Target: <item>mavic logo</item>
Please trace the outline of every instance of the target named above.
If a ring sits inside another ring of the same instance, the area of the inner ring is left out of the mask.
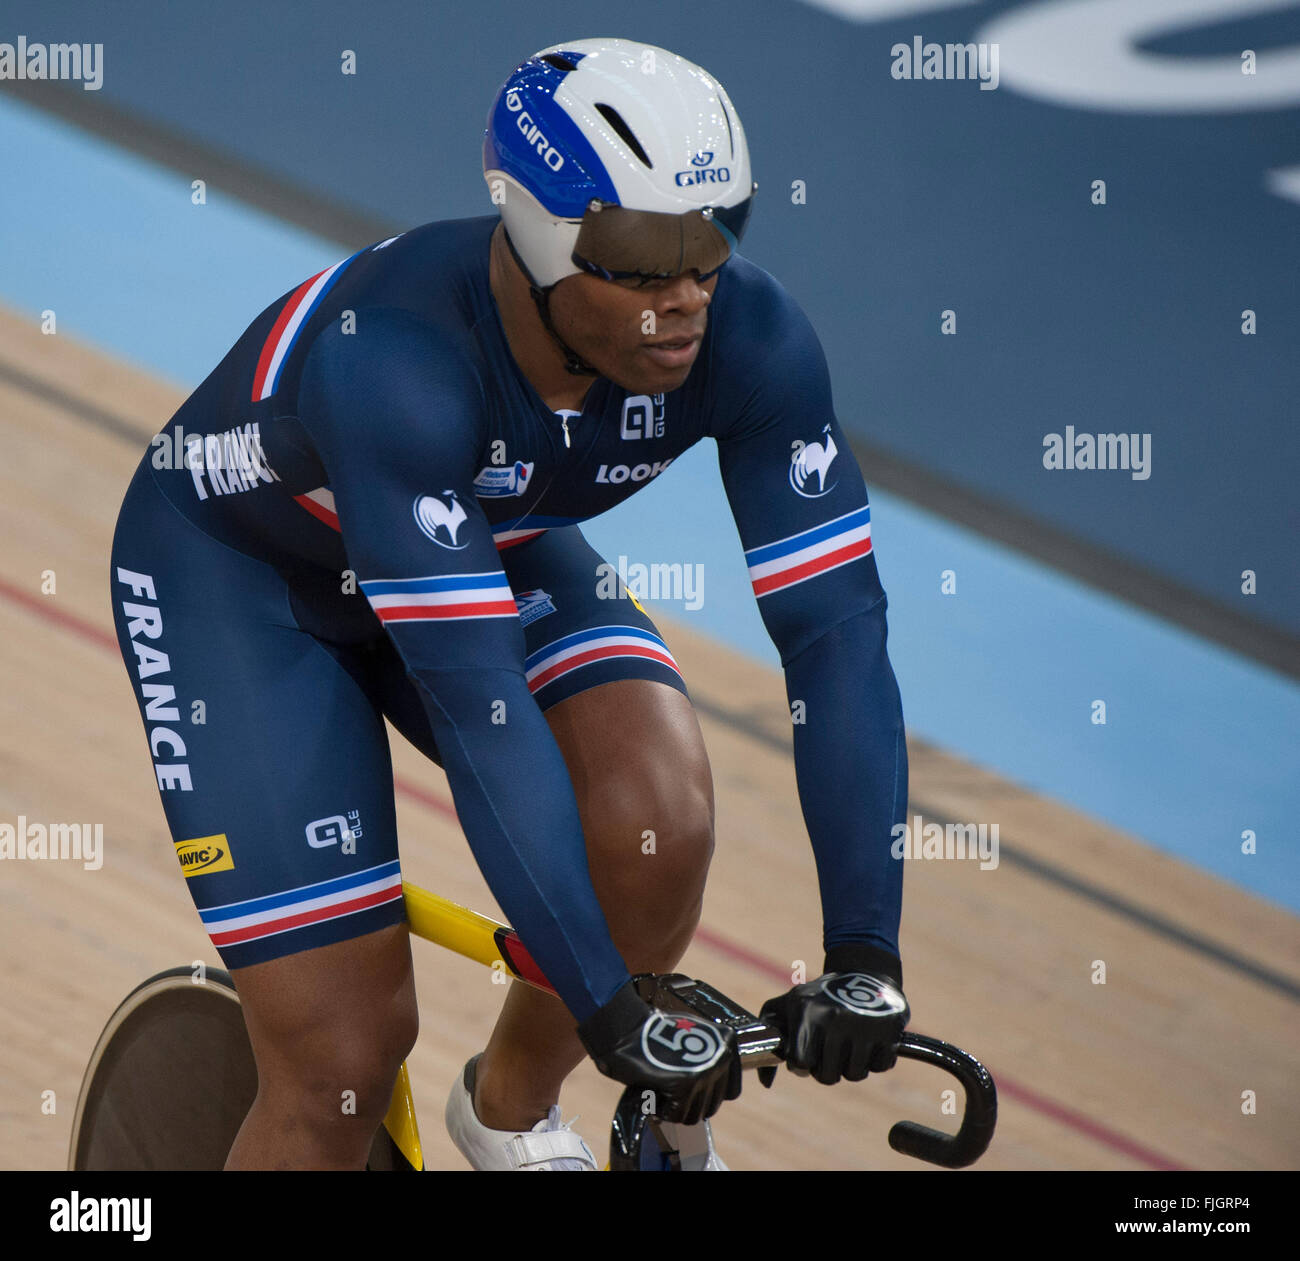
[[[235,865],[231,856],[228,840],[225,833],[173,842],[185,878],[221,871],[233,870]]]

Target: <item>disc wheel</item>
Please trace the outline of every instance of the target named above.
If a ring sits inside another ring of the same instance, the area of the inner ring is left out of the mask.
[[[257,1092],[257,1073],[237,994],[228,972],[210,968],[203,983],[195,983],[193,969],[180,966],[155,975],[132,990],[109,1019],[90,1057],[74,1113],[69,1159],[70,1170],[219,1171]]]

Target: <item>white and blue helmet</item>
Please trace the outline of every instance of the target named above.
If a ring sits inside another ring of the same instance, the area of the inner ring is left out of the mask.
[[[707,276],[723,264],[742,236],[755,190],[744,132],[734,107],[722,86],[706,70],[662,48],[621,39],[585,39],[557,45],[538,52],[514,70],[500,90],[489,113],[483,152],[484,176],[499,208],[510,243],[535,289],[547,290],[565,276],[585,270],[604,277],[671,275],[694,269]]]

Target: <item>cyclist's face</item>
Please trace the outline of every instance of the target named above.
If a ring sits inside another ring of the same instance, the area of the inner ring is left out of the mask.
[[[695,271],[643,283],[633,280],[608,281],[583,272],[560,280],[551,294],[550,316],[564,340],[598,372],[630,392],[653,394],[677,390],[686,380],[700,350],[707,321],[707,308],[719,279],[716,272],[702,283]]]

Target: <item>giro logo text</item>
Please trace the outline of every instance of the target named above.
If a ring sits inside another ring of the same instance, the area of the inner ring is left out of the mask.
[[[523,102],[517,90],[512,90],[506,94],[505,102],[507,110],[517,115],[516,119],[517,125],[527,144],[535,149],[547,166],[553,171],[558,172],[564,164],[564,157],[545,138],[527,111],[523,109]]]
[[[675,182],[679,187],[730,182],[731,177],[730,169],[724,166],[713,166],[714,153],[709,151],[699,151],[691,159],[691,169],[675,172]]]

